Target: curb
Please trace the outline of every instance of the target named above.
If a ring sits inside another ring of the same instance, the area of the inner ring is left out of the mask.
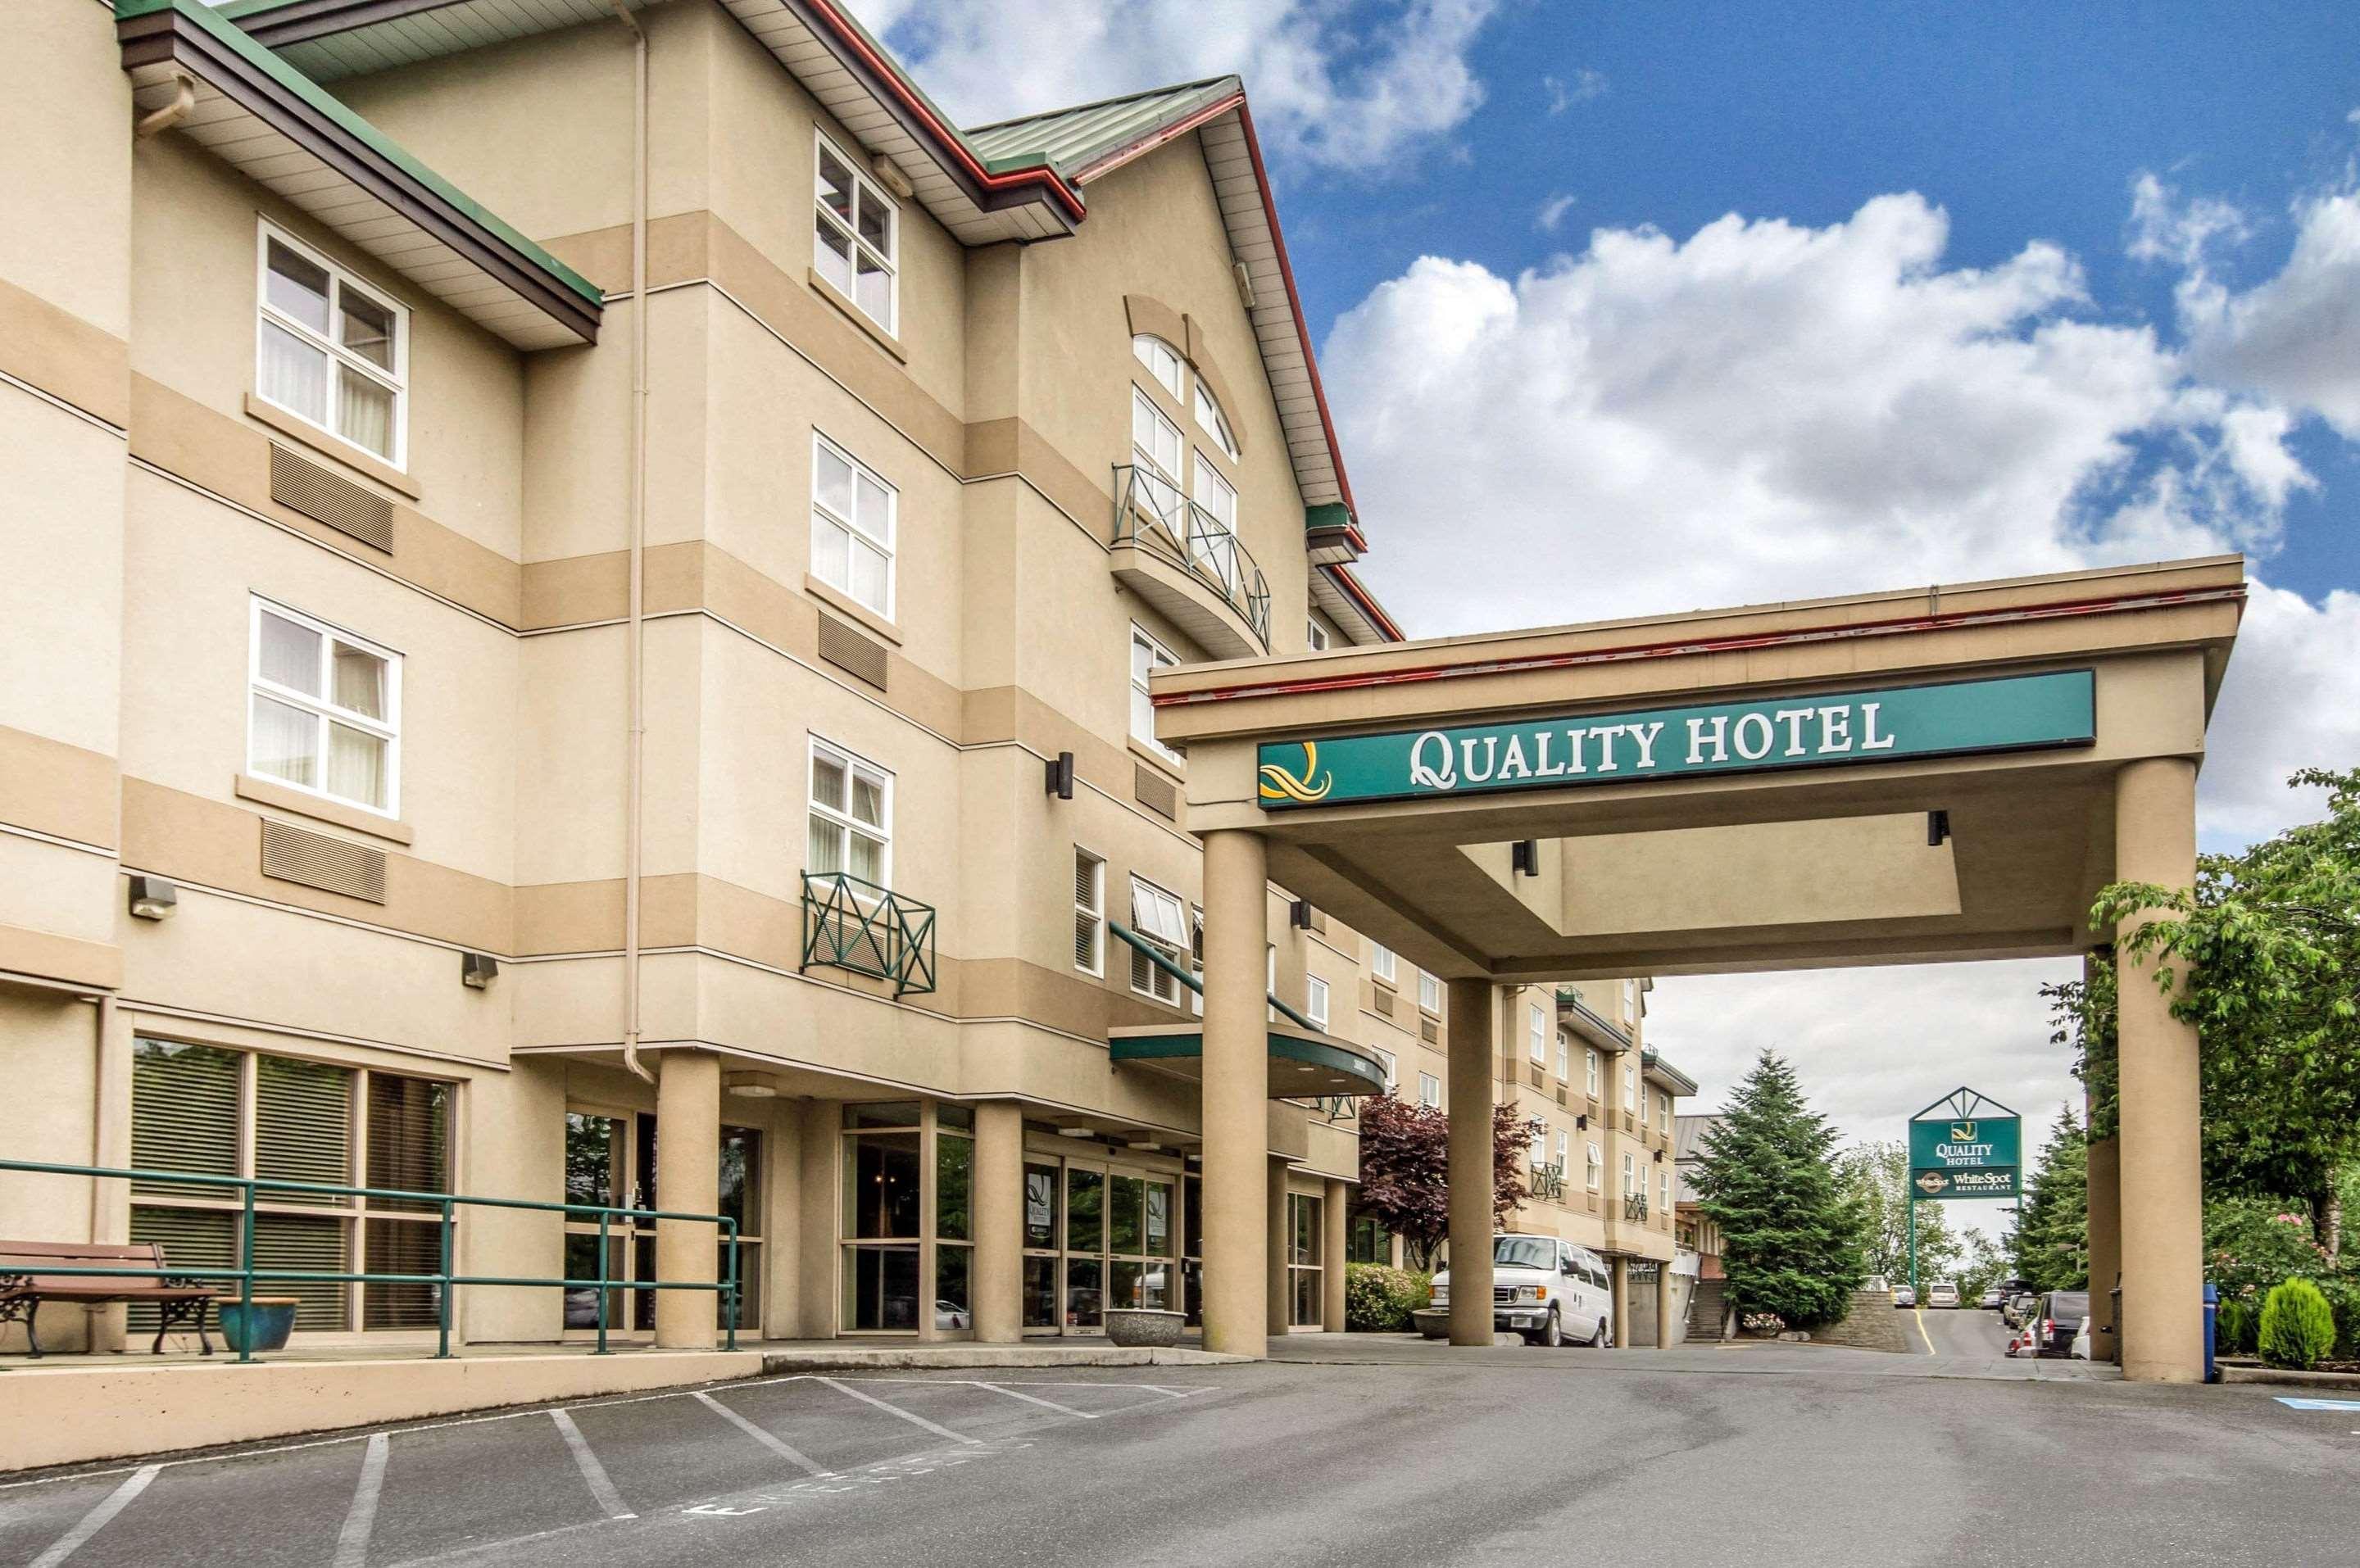
[[[2219,1367],[2222,1384],[2261,1384],[2340,1389],[2348,1391],[2360,1390],[2360,1374],[2298,1370],[2223,1365]]]
[[[1177,1347],[1154,1348],[1109,1347],[1078,1352],[1061,1348],[1014,1346],[976,1346],[958,1350],[862,1347],[840,1350],[814,1350],[763,1354],[763,1374],[869,1369],[933,1369],[1087,1367],[1207,1366],[1246,1364],[1253,1358]]]

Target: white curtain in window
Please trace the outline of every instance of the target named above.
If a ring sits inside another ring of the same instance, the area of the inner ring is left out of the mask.
[[[340,366],[337,416],[333,427],[343,436],[367,450],[390,460],[393,453],[394,393],[361,372],[349,366]]]
[[[333,795],[380,809],[387,805],[386,743],[380,738],[344,724],[330,723],[327,791]]]
[[[264,322],[261,331],[261,394],[264,397],[319,424],[327,424],[327,386],[331,359],[325,351],[309,343],[273,322]]]
[[[321,634],[304,626],[264,611],[259,614],[259,670],[262,676],[277,685],[314,697],[320,696]]]
[[[252,700],[252,765],[258,772],[308,788],[317,788],[320,781],[316,776],[317,718],[311,713],[256,693]]]

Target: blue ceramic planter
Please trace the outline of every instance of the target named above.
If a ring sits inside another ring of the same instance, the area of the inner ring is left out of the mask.
[[[224,1338],[232,1350],[257,1352],[284,1348],[294,1326],[297,1302],[257,1300],[249,1308],[235,1299],[220,1302],[216,1314]]]

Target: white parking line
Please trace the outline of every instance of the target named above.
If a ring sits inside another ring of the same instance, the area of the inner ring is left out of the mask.
[[[28,1568],[58,1568],[149,1486],[160,1470],[152,1465],[136,1471],[98,1504],[71,1530],[31,1563]]]
[[[814,1462],[765,1429],[718,1401],[706,1392],[699,1391],[694,1397],[700,1403],[709,1408],[738,1427],[747,1434],[807,1474],[816,1477],[829,1477],[837,1474]]]
[[[1098,1420],[1098,1414],[1078,1410],[1011,1388],[992,1383],[976,1380],[971,1382],[971,1386],[982,1388],[1075,1418],[1087,1421]]]
[[[939,1435],[967,1444],[978,1443],[979,1440],[961,1434],[884,1400],[864,1393],[833,1378],[820,1377],[813,1379],[851,1397],[880,1409]]]
[[[389,1449],[389,1440],[384,1432],[371,1434],[366,1446],[356,1487],[338,1539],[332,1568],[366,1568],[367,1552],[376,1519]]]
[[[634,1519],[638,1515],[627,1507],[575,1423],[565,1410],[551,1410],[550,1414],[571,1451],[586,1486],[600,1507],[606,1510],[610,1519]]]

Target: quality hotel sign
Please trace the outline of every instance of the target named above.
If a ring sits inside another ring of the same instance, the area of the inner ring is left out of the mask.
[[[2095,740],[2093,675],[2085,670],[1478,725],[1262,744],[1258,753],[1259,803],[1267,810],[1543,789],[2088,745]]]

